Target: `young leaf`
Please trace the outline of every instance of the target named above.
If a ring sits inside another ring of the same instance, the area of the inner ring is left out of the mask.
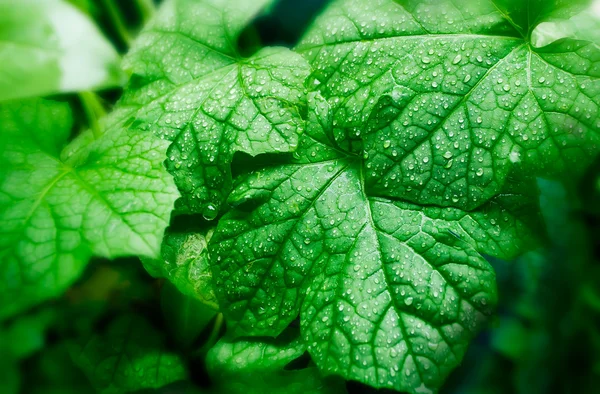
[[[145,268],[152,276],[166,278],[183,294],[193,298],[215,312],[219,309],[213,288],[207,245],[213,233],[212,229],[205,234],[195,233],[176,233],[168,232],[165,236],[161,248],[161,259],[142,258],[142,262]]]
[[[460,361],[471,338],[479,329],[496,303],[495,277],[492,269],[478,252],[503,257],[513,257],[524,244],[517,240],[533,231],[525,221],[509,210],[510,193],[490,202],[476,211],[466,212],[453,208],[433,208],[368,196],[360,158],[343,154],[327,141],[331,126],[327,109],[317,95],[311,102],[311,125],[303,137],[293,163],[261,170],[243,179],[230,196],[229,203],[239,207],[221,218],[210,245],[216,292],[233,335],[278,335],[299,314],[303,336],[314,360],[321,370],[371,385],[415,393],[437,389],[448,374]]]
[[[150,130],[171,143],[167,155],[167,165],[183,195],[179,209],[203,213],[208,220],[215,218],[222,202],[232,187],[230,165],[235,152],[244,152],[253,155],[270,152],[289,152],[295,149],[302,123],[298,108],[303,105],[304,93],[303,83],[309,72],[309,67],[302,57],[284,48],[264,48],[248,58],[242,56],[237,46],[238,39],[243,29],[269,0],[170,0],[165,3],[154,21],[142,33],[125,61],[125,66],[133,75],[120,107],[133,110],[134,128]]]
[[[94,334],[91,338],[81,345],[73,345],[72,354],[74,361],[86,374],[95,388],[101,393],[127,393],[149,388],[159,388],[170,383],[187,378],[187,374],[183,360],[177,355],[165,351],[163,340],[160,333],[139,316],[124,316],[113,322],[104,334]]]
[[[598,154],[600,141],[600,123],[598,119],[600,100],[600,49],[591,43],[566,39],[543,48],[533,48],[491,0],[461,2],[430,0],[338,0],[333,2],[317,20],[298,48],[314,66],[314,85],[333,107],[334,134],[339,144],[356,147],[346,141],[349,137],[364,142],[365,182],[373,194],[406,200],[419,204],[455,207],[470,210],[483,204],[502,190],[510,173],[517,167],[525,173],[575,176]],[[548,2],[534,2],[541,6]]]
[[[122,76],[119,67],[120,59],[114,48],[101,34],[91,20],[69,3],[62,0],[0,0],[0,62],[2,66],[0,73],[0,100],[39,96],[62,92],[69,92],[104,88],[121,85]]]
[[[0,108],[0,220],[3,224],[0,229],[0,319],[9,316],[46,299],[59,295],[78,277],[92,255],[110,258],[129,255],[154,257],[158,255],[163,234],[178,194],[171,178],[162,165],[165,143],[148,134],[132,134],[120,128],[112,129],[79,151],[78,159],[68,163],[59,159],[61,149],[65,145],[71,126],[69,106],[51,101],[36,100],[22,103],[11,103]]]
[[[207,367],[212,378],[214,385],[212,392],[216,393],[247,394],[277,393],[298,394],[332,394],[345,392],[342,385],[335,381],[324,380],[315,366],[293,370],[285,370],[286,365],[299,357],[306,351],[306,347],[298,337],[287,331],[279,337],[274,339],[242,339],[231,341],[221,339],[209,352],[207,356]]]

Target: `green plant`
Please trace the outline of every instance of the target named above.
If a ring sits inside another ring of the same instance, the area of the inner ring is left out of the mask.
[[[584,34],[565,23],[588,5],[586,1],[498,0],[333,0],[319,15],[295,48],[259,47],[251,23],[272,2],[268,0],[167,0],[131,45],[122,65],[129,78],[121,98],[105,118],[103,104],[93,92],[80,93],[86,129],[71,139],[74,117],[65,99],[31,97],[118,85],[112,49],[97,62],[106,79],[67,84],[71,67],[49,77],[47,63],[32,64],[15,79],[3,79],[0,112],[0,163],[0,319],[12,318],[34,306],[64,293],[82,274],[91,257],[138,256],[151,276],[165,279],[160,302],[168,327],[162,332],[138,313],[121,310],[105,329],[65,334],[73,360],[98,391],[117,393],[159,388],[198,373],[186,368],[186,360],[204,360],[214,392],[344,392],[343,380],[410,393],[438,392],[450,372],[460,364],[471,340],[493,315],[498,298],[494,271],[485,256],[510,261],[547,240],[539,206],[537,176],[576,181],[600,152],[600,51],[593,34]],[[0,0],[14,28],[30,9]],[[568,26],[556,42],[547,38],[537,25],[554,22]],[[19,87],[30,73],[49,83]],[[0,38],[22,43],[12,29],[0,30]],[[115,25],[122,42],[130,41],[122,21]],[[8,76],[23,62],[10,55]],[[70,55],[59,52],[57,64],[67,64]],[[141,16],[150,13],[147,2],[139,2]],[[21,351],[7,350],[11,360],[21,358]],[[32,330],[45,331],[48,316]],[[58,7],[83,17],[65,3]],[[113,2],[106,13],[118,16]],[[89,312],[90,325],[99,317]]]

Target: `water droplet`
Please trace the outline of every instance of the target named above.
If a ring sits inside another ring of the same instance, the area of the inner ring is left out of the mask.
[[[203,209],[202,214],[204,219],[208,221],[212,221],[213,220],[217,217],[218,213],[217,207],[212,204],[209,204]]]

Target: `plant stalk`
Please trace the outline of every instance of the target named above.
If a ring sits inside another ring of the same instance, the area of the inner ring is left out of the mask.
[[[125,22],[119,9],[114,0],[102,0],[112,24],[123,43],[129,48],[131,43],[132,38],[126,26]]]
[[[144,24],[150,20],[153,16],[156,10],[153,0],[135,0],[135,4]]]
[[[101,125],[100,127],[99,119],[104,116],[106,112],[100,98],[94,93],[87,91],[85,91],[78,94],[81,103],[90,127],[95,139],[98,139],[102,134]]]

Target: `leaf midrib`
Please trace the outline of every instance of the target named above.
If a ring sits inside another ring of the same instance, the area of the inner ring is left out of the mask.
[[[105,206],[127,226],[131,232],[139,236],[139,238],[151,252],[154,248],[142,234],[135,230],[129,222],[122,214],[115,210],[113,206],[91,185],[77,173],[77,168],[69,166],[55,157],[46,154],[48,159],[56,162],[58,166],[62,167],[62,171],[49,180],[44,189],[40,192],[20,226],[20,233],[24,232],[33,216],[41,204],[60,181],[70,174],[74,177],[78,185],[82,187],[94,198],[98,200]]]
[[[301,53],[314,49],[331,46],[343,45],[347,44],[366,43],[393,40],[410,40],[414,39],[419,40],[425,40],[429,39],[434,40],[442,40],[446,39],[450,40],[459,39],[471,39],[475,40],[486,39],[493,39],[506,40],[518,42],[524,42],[523,38],[510,36],[477,34],[430,34],[408,35],[404,36],[400,35],[389,36],[383,37],[365,38],[349,40],[339,41],[308,46],[301,46],[295,51]]]

